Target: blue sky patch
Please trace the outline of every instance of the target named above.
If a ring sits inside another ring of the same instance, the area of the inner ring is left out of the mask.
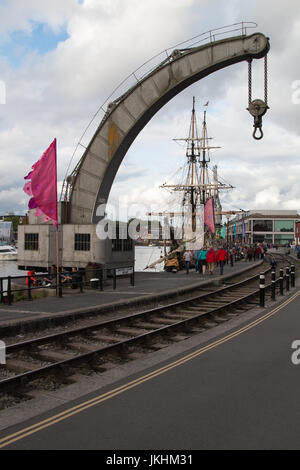
[[[0,43],[0,55],[6,58],[11,65],[18,67],[22,62],[26,55],[34,51],[41,55],[43,55],[52,50],[56,49],[58,43],[66,40],[69,36],[65,28],[58,33],[52,31],[47,24],[33,22],[33,28],[30,34],[26,33],[22,31],[18,31],[11,33],[9,39],[2,43]]]

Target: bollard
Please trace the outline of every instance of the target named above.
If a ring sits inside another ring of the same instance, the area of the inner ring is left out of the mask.
[[[280,286],[280,295],[284,295],[284,287],[283,280],[284,282],[283,268],[280,268],[280,276],[279,280]]]
[[[8,276],[7,279],[7,297],[8,305],[11,305],[12,301],[11,292],[11,276]]]
[[[133,271],[130,276],[130,283],[133,288],[135,284],[135,276],[134,271]]]
[[[259,277],[260,283],[259,285],[260,289],[260,307],[265,307],[265,276],[262,272]]]
[[[274,271],[272,271],[271,276],[271,298],[274,302],[276,298],[276,272]]]
[[[0,302],[3,303],[3,279],[1,276],[0,281],[0,297],[1,295],[0,299]]]
[[[113,272],[113,288],[115,291],[116,287],[116,269],[114,269]]]
[[[99,287],[100,291],[103,291],[103,271],[101,268],[99,271]]]
[[[31,276],[27,276],[27,280],[28,294],[28,300],[30,301],[32,300],[31,289]]]
[[[286,291],[288,292],[290,289],[290,285],[289,281],[290,275],[289,267],[286,267]]]
[[[295,286],[295,265],[292,264],[291,267],[291,287],[294,288]]]

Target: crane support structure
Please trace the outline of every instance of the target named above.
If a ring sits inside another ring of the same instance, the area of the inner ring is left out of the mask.
[[[263,33],[255,33],[251,35],[244,34],[215,41],[196,47],[174,50],[170,56],[119,98],[108,105],[107,111],[75,170],[69,178],[69,223],[76,224],[96,224],[104,215],[97,211],[99,205],[106,203],[116,174],[123,159],[132,143],[151,118],[169,101],[183,90],[197,81],[221,69],[240,62],[263,58],[269,52],[269,40]]]

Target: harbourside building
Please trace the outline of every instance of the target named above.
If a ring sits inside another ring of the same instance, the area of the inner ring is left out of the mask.
[[[128,227],[126,222],[115,222],[116,226],[116,231],[113,238],[108,237],[104,239],[100,239],[97,232],[97,224],[74,224],[66,223],[66,218],[64,204],[59,202],[58,207],[58,231],[57,235],[58,247],[58,257],[59,265],[68,268],[75,266],[78,268],[84,268],[89,264],[97,264],[108,270],[113,268],[134,267],[134,242],[128,235]],[[25,269],[33,268],[40,271],[47,270],[53,264],[57,264],[56,229],[51,222],[43,222],[41,217],[36,217],[32,209],[28,214],[28,224],[19,225],[18,230],[18,269]]]
[[[227,238],[229,243],[240,242],[244,241],[248,244],[262,243],[271,244],[275,246],[282,246],[293,243],[295,241],[296,233],[296,225],[297,221],[300,221],[300,216],[296,210],[252,210],[248,211],[243,214],[238,214],[234,219],[230,220],[227,226]]]

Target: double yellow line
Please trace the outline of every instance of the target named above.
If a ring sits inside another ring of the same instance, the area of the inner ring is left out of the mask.
[[[0,449],[55,424],[79,413],[89,408],[100,404],[107,400],[112,398],[126,391],[154,378],[197,357],[206,352],[228,341],[253,328],[274,315],[283,308],[293,301],[300,294],[300,290],[291,297],[273,310],[238,330],[195,351],[169,364],[143,376],[130,382],[78,405],[28,427],[0,439]]]

